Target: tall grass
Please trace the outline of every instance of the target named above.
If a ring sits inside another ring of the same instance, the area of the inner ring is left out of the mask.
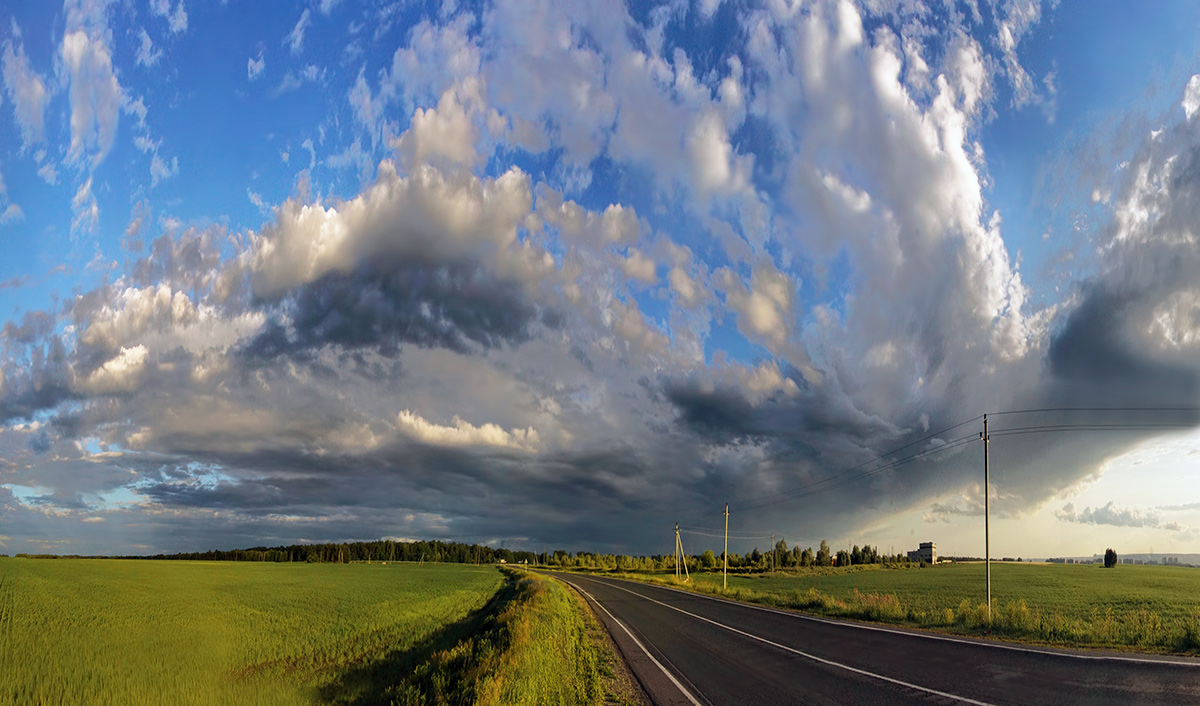
[[[603,670],[611,656],[594,637],[596,622],[559,582],[510,570],[452,565],[351,565],[0,559],[0,704],[397,704],[403,706],[446,704],[573,706],[604,703],[606,691]]]
[[[380,702],[404,706],[427,704],[474,704],[480,706],[570,706],[603,703],[605,693],[601,670],[604,657],[602,647],[589,636],[589,617],[560,583],[534,575],[512,573],[500,609],[485,615],[477,629],[429,654],[427,658],[385,691]]]
[[[302,704],[320,701],[321,690],[350,669],[420,645],[446,626],[458,623],[483,608],[505,581],[496,569],[463,566],[271,564],[73,560],[0,559],[0,704]]]
[[[722,590],[720,574],[694,574],[691,584],[678,584],[672,575],[627,573],[628,577],[761,604],[823,615],[929,628],[957,634],[988,635],[1045,644],[1185,653],[1200,653],[1200,571],[1177,567],[1118,566],[1113,570],[1095,566],[993,564],[993,607],[990,616],[984,598],[983,566],[974,563],[901,570],[883,568],[781,572],[762,576],[729,576],[729,589]]]

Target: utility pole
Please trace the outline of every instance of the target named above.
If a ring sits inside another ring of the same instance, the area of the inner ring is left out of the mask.
[[[988,421],[985,413],[983,420],[984,430],[980,436],[984,443],[985,497],[985,555],[986,577],[986,591],[988,615],[990,620],[992,613],[990,566],[990,531],[989,527],[990,517],[989,507],[990,495],[989,466],[989,455],[988,450],[990,438],[988,430]]]
[[[675,538],[676,544],[676,554],[678,558],[676,562],[676,578],[679,579],[679,564],[681,560],[683,563],[685,582],[690,582],[690,573],[688,569],[679,531],[677,523],[676,525],[676,534]]]
[[[771,569],[772,573],[775,569],[776,560],[775,541],[775,535],[773,532],[771,535],[771,546],[772,550]]]
[[[728,554],[728,522],[729,514],[728,503],[727,503],[724,510],[725,522],[724,549],[723,556],[723,590],[727,589],[727,576]]]
[[[677,581],[679,580],[680,576],[679,555],[680,543],[678,523],[675,523],[675,572]]]

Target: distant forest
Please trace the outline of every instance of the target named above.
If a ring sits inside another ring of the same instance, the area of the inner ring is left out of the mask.
[[[612,571],[669,570],[675,568],[675,557],[671,555],[637,556],[578,552],[573,554],[562,550],[541,553],[454,542],[377,540],[379,541],[294,545],[166,554],[105,557],[122,559],[334,563],[401,561],[472,564],[518,563]],[[818,549],[793,547],[780,540],[772,550],[761,551],[757,548],[745,554],[730,553],[728,566],[731,570],[749,571],[800,566],[841,566],[888,563],[909,563],[905,555],[881,555],[876,547],[868,545],[833,552],[824,540]],[[707,551],[686,557],[689,569],[715,569],[722,565],[722,554]],[[44,558],[58,558],[52,555],[17,555]]]

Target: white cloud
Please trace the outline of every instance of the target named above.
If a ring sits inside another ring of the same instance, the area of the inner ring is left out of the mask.
[[[1186,86],[1182,102],[1182,106],[1185,112],[1185,116],[1189,121],[1200,109],[1200,74],[1191,76]]]
[[[22,209],[15,204],[10,203],[0,215],[0,225],[6,225],[18,222],[24,220],[24,214]]]
[[[56,185],[58,176],[56,168],[53,163],[48,162],[42,163],[45,158],[45,154],[43,150],[39,150],[35,157],[36,161],[42,164],[37,170],[37,174],[49,185]]]
[[[157,150],[152,157],[150,169],[151,177],[151,188],[155,187],[161,181],[175,175],[178,171],[178,157],[172,157],[169,164],[158,155]]]
[[[746,287],[734,273],[727,269],[720,270],[718,274],[726,296],[726,305],[738,314],[737,323],[739,331],[746,335],[766,341],[778,348],[790,338],[794,319],[793,312],[793,298],[795,285],[789,276],[779,271],[770,262],[763,262],[753,270],[750,288]]]
[[[425,109],[417,108],[413,115],[409,129],[392,145],[405,159],[406,164],[414,166],[427,163],[442,167],[450,166],[475,167],[482,161],[476,147],[479,133],[472,116],[473,108],[480,103],[477,83],[470,81],[454,90],[448,90],[442,96],[436,108]]]
[[[4,45],[3,62],[3,77],[7,92],[14,105],[14,113],[21,130],[24,148],[42,140],[44,133],[44,115],[49,96],[43,78],[30,67],[23,45],[17,45],[15,51],[11,41]]]
[[[143,27],[140,31],[140,45],[136,54],[136,64],[149,67],[157,63],[162,54],[161,50],[155,50],[152,39]]]
[[[141,151],[150,155],[151,159],[150,169],[151,179],[151,188],[155,187],[159,182],[175,175],[178,171],[178,157],[172,157],[169,163],[159,155],[159,150],[162,140],[154,141],[147,135],[140,135],[134,138],[134,145]]]
[[[265,68],[265,60],[262,53],[260,53],[257,59],[250,57],[247,64],[247,72],[248,80],[253,81],[262,73]]]
[[[437,425],[412,412],[404,409],[397,417],[398,425],[405,434],[421,442],[445,446],[490,446],[527,451],[535,451],[540,443],[537,431],[531,427],[523,429],[517,428],[506,430],[495,424],[487,423],[480,426],[475,426],[457,416],[452,419],[452,426]]]
[[[1105,506],[1093,508],[1089,506],[1078,512],[1073,503],[1069,502],[1053,513],[1061,521],[1073,523],[1107,525],[1123,527],[1138,527],[1157,528],[1172,531],[1183,531],[1188,529],[1176,521],[1163,521],[1162,515],[1156,509],[1144,510],[1140,508],[1122,508],[1115,505],[1115,501],[1109,501]]]
[[[302,52],[306,29],[311,25],[311,14],[310,10],[306,8],[303,12],[300,18],[286,39],[285,44],[290,47],[290,51],[294,54],[298,54]]]
[[[72,200],[72,206],[75,216],[72,222],[71,230],[73,234],[93,231],[98,224],[99,213],[97,201],[92,193],[92,180],[90,176],[78,189]]]
[[[657,282],[656,267],[654,260],[648,257],[636,248],[630,248],[628,256],[621,261],[622,270],[628,278],[636,280],[652,285]]]
[[[671,290],[678,295],[683,306],[690,307],[697,303],[700,298],[700,288],[690,275],[681,267],[676,266],[671,269],[668,275],[668,280]]]
[[[93,372],[84,383],[84,388],[89,392],[100,394],[132,391],[136,387],[148,357],[148,351],[145,346],[139,345],[129,348],[122,348],[118,354]]]
[[[111,149],[116,134],[123,94],[113,69],[110,51],[104,39],[104,31],[99,28],[86,29],[68,29],[64,36],[61,47],[61,57],[68,77],[71,112],[70,120],[72,137],[68,155],[69,161],[78,162],[88,155],[92,167],[98,165]]]
[[[173,291],[166,283],[161,283],[156,287],[128,287],[120,291],[111,302],[92,315],[91,322],[80,332],[80,339],[84,344],[110,350],[139,338],[153,328],[177,328],[195,323],[198,319],[198,312],[189,297],[181,291]]]
[[[516,167],[495,178],[482,179],[463,173],[448,176],[431,167],[423,167],[402,178],[391,161],[381,162],[377,179],[358,196],[326,207],[290,199],[279,207],[277,221],[252,239],[251,262],[255,291],[266,296],[315,279],[331,271],[347,272],[368,258],[384,255],[428,259],[469,252],[492,261],[497,270],[515,276],[542,270],[543,256],[517,241],[517,231],[533,205],[527,176]]]
[[[183,0],[179,0],[176,4],[174,11],[170,11],[170,4],[169,0],[150,0],[150,7],[153,14],[167,19],[170,28],[173,33],[179,33],[185,31],[188,25],[188,17],[184,5]]]

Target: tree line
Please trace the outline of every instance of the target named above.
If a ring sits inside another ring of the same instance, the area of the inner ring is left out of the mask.
[[[562,550],[550,552],[536,552],[453,542],[376,540],[378,541],[289,545],[241,549],[116,557],[130,559],[271,562],[337,563],[397,561],[470,564],[521,563],[553,567],[616,571],[650,571],[675,570],[676,558],[672,555],[632,556],[581,551],[573,553]],[[760,571],[774,568],[842,566],[889,563],[908,563],[907,555],[882,555],[876,546],[866,545],[833,551],[824,539],[815,551],[812,547],[790,546],[782,539],[764,552],[757,547],[744,554],[730,553],[728,567],[738,571]],[[688,570],[715,570],[723,565],[722,554],[707,550],[700,554],[686,556]]]

